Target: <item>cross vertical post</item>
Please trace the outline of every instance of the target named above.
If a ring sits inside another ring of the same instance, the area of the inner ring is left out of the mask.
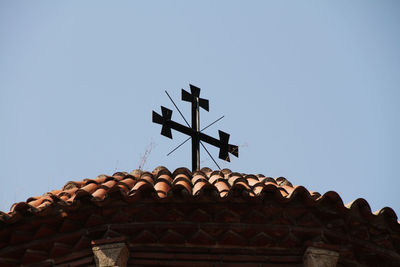
[[[201,142],[200,133],[199,116],[200,110],[199,112],[200,107],[208,111],[209,109],[209,103],[207,99],[200,98],[200,88],[190,84],[190,88],[191,94],[183,89],[182,90],[182,100],[187,102],[191,102],[192,112],[191,110],[192,116],[192,132],[191,136],[192,140],[192,170],[195,171],[200,169],[200,140]]]
[[[192,129],[195,131],[192,137],[192,171],[199,170],[200,166],[200,141],[199,134],[200,130],[199,123],[199,97],[195,96],[193,96],[192,107]]]

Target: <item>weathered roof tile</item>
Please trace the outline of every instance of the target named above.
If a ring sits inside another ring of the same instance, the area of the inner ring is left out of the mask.
[[[250,197],[260,197],[266,194],[271,193],[283,200],[289,200],[300,195],[311,202],[320,203],[342,207],[341,209],[356,210],[367,216],[384,216],[397,222],[397,216],[391,208],[385,208],[372,214],[368,202],[359,199],[345,206],[337,192],[328,192],[321,196],[318,192],[310,191],[300,186],[294,186],[284,177],[273,178],[260,174],[244,174],[226,169],[213,171],[209,168],[204,168],[193,173],[186,168],[178,168],[172,172],[165,167],[161,166],[156,168],[151,172],[145,172],[141,170],[134,170],[129,173],[125,172],[117,172],[110,176],[102,174],[93,179],[84,179],[80,181],[70,181],[61,189],[51,191],[39,197],[31,197],[25,202],[20,202],[12,205],[10,213],[0,213],[0,221],[7,222],[17,221],[20,216],[19,212],[38,212],[45,209],[51,209],[52,203],[59,203],[62,207],[74,206],[78,199],[85,197],[99,204],[107,199],[111,193],[116,194],[123,194],[126,201],[131,202],[130,198],[136,198],[145,195],[162,199],[170,197],[183,196],[190,196],[194,197],[203,194],[210,196],[216,193],[220,198],[233,197],[240,191]]]

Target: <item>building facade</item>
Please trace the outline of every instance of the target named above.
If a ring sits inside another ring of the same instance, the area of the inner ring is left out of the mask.
[[[111,176],[101,175],[96,178],[68,182],[64,187],[13,205],[10,213],[0,213],[0,266],[400,266],[400,225],[392,208],[385,208],[373,214],[365,199],[358,199],[345,206],[339,195],[332,191],[322,194],[312,192],[301,186],[293,186],[287,179],[280,177],[276,179],[262,175],[236,173],[229,170],[215,171],[206,168],[194,173],[183,167],[171,172],[162,166],[151,172],[134,171],[130,173],[118,172]]]

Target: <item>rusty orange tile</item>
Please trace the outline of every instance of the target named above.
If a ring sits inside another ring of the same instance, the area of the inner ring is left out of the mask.
[[[193,195],[196,195],[204,186],[209,185],[209,182],[206,180],[199,180],[194,184],[193,189]]]
[[[163,196],[167,194],[171,187],[171,185],[167,182],[164,180],[158,180],[154,186],[154,189],[158,192],[163,192]]]
[[[154,182],[154,180],[152,176],[148,174],[145,174],[141,176],[140,179],[141,180],[145,180],[151,184],[155,183]]]
[[[118,182],[114,180],[110,180],[106,182],[101,185],[101,186],[105,186],[110,189],[111,188]]]
[[[170,184],[173,180],[173,177],[172,179],[171,175],[166,174],[162,174],[156,179],[164,179],[170,182]]]
[[[177,180],[177,182],[173,184],[177,185],[181,185],[184,186],[189,193],[193,192],[192,191],[191,185],[190,184],[188,180],[183,179],[181,180]]]
[[[117,184],[122,184],[126,186],[128,190],[132,189],[136,182],[134,179],[131,178],[127,178],[122,180]]]
[[[49,196],[42,196],[28,199],[26,203],[34,207],[46,207],[46,202],[59,201],[64,201],[68,203],[73,203],[77,194],[82,195],[84,191],[98,200],[103,200],[109,191],[117,186],[127,193],[139,190],[142,186],[153,187],[155,191],[160,198],[166,198],[172,185],[178,185],[182,186],[194,196],[205,186],[209,187],[214,186],[219,193],[220,197],[226,196],[233,186],[239,185],[246,189],[251,197],[258,196],[267,186],[267,190],[271,190],[271,186],[284,197],[290,198],[296,188],[284,177],[273,178],[265,176],[261,174],[245,174],[234,172],[228,169],[219,170],[213,171],[209,168],[205,168],[192,174],[187,168],[178,168],[172,173],[166,168],[161,166],[156,168],[151,172],[145,172],[141,170],[134,170],[130,173],[124,172],[119,172],[115,173],[111,176],[105,175],[100,175],[93,179],[84,179],[81,181],[70,181],[60,190],[49,191],[48,195],[53,195],[57,197],[53,199]],[[318,192],[309,191],[311,197],[315,200],[321,196]]]
[[[91,195],[94,197],[98,199],[103,200],[105,197],[107,193],[107,190],[104,188],[99,188]]]
[[[98,187],[99,186],[95,183],[90,183],[80,189],[81,190],[83,190],[89,193],[90,194],[92,194]]]
[[[147,184],[151,184],[146,180],[139,180],[134,186],[131,191],[133,191],[137,190],[142,186]]]
[[[218,190],[220,192],[228,192],[229,190],[229,186],[224,181],[220,180],[221,181],[217,181],[214,185]]]
[[[213,175],[209,178],[209,182],[210,184],[214,184],[218,179],[223,179],[225,178],[221,175],[219,174],[215,174]]]

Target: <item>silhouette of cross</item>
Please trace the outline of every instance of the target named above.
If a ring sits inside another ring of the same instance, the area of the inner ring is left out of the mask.
[[[200,131],[199,114],[199,109],[200,107],[209,112],[209,104],[208,100],[199,97],[200,95],[200,88],[190,84],[191,94],[183,89],[182,90],[182,100],[184,101],[191,102],[192,110],[192,124],[191,128],[187,126],[182,125],[171,120],[173,111],[161,105],[161,115],[154,111],[152,114],[152,122],[162,125],[161,134],[172,139],[172,133],[171,129],[181,132],[190,136],[192,140],[192,171],[200,170],[200,142],[203,141],[219,148],[219,158],[230,162],[229,152],[238,158],[238,146],[229,144],[229,139],[230,135],[224,132],[219,130],[219,140],[205,134]]]

